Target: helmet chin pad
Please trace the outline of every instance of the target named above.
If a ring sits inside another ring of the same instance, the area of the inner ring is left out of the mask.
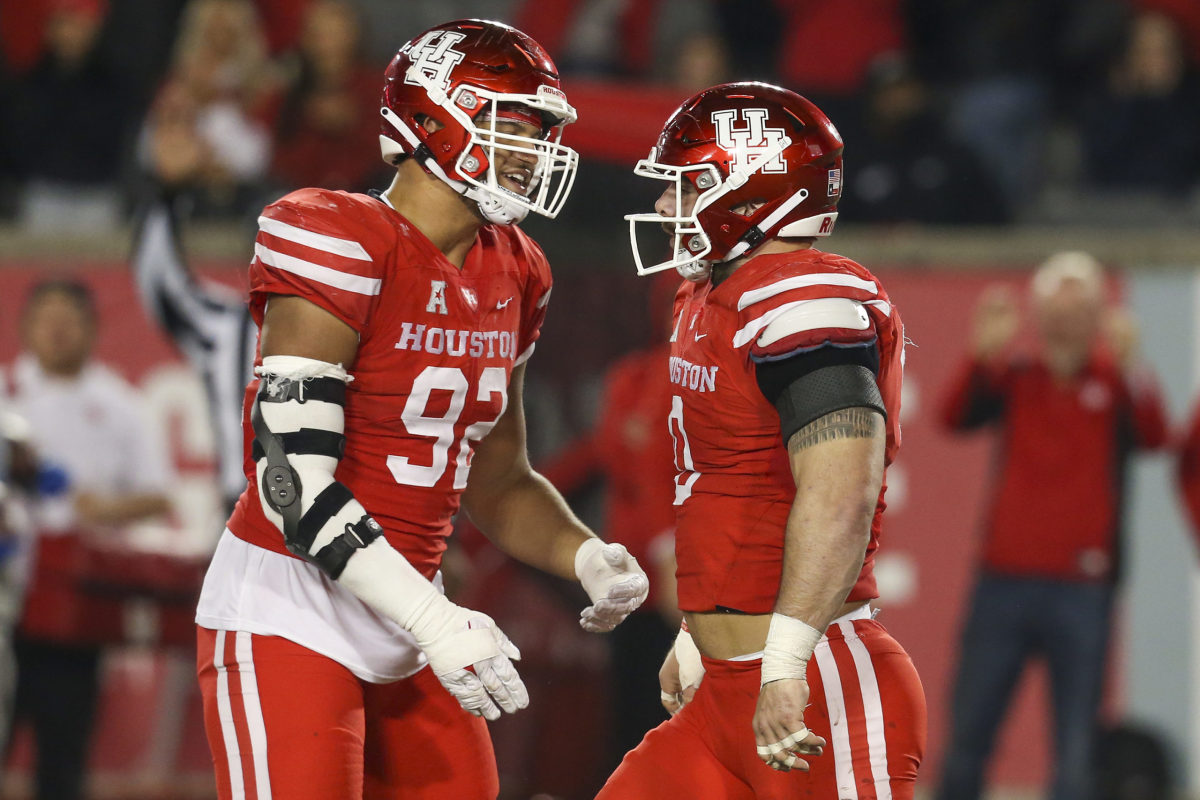
[[[481,214],[489,223],[507,225],[520,223],[528,215],[529,209],[521,204],[506,199],[498,191],[484,191],[476,187],[470,187],[462,194],[476,203]]]

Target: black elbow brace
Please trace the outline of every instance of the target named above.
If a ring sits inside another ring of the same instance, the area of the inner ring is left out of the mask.
[[[336,431],[305,427],[295,431],[277,433],[271,430],[264,417],[264,404],[294,404],[291,412],[301,417],[303,404],[311,400],[345,406],[345,383],[333,378],[309,378],[298,380],[273,378],[263,380],[251,411],[251,422],[255,435],[251,454],[256,462],[265,461],[260,495],[267,505],[282,517],[282,531],[285,545],[290,552],[313,563],[337,580],[355,550],[364,548],[382,534],[382,528],[364,512],[347,487],[336,481],[328,484],[313,500],[307,512],[302,513],[303,481],[289,459],[289,455],[321,455],[340,460],[345,446],[345,437]],[[314,545],[320,535],[323,543],[314,551]]]

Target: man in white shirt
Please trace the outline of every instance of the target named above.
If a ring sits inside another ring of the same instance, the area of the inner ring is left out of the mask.
[[[31,723],[36,747],[36,793],[39,798],[81,798],[89,743],[99,687],[102,646],[77,594],[72,572],[86,554],[86,543],[117,532],[121,527],[167,512],[165,451],[153,441],[132,387],[106,367],[90,360],[96,336],[96,310],[89,290],[81,283],[59,280],[39,284],[30,292],[21,321],[25,349],[8,374],[11,408],[30,423],[30,441],[40,460],[64,477],[33,505],[33,521],[37,533],[36,560],[16,641],[18,673],[14,724]]]

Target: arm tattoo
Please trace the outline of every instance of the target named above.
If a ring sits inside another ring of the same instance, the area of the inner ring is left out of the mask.
[[[877,410],[864,407],[852,407],[826,414],[802,428],[792,435],[788,443],[789,453],[794,453],[822,442],[840,439],[869,438],[874,436],[883,422],[883,418]]]

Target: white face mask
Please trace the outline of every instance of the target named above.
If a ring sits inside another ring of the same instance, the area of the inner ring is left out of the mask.
[[[631,245],[638,274],[645,275],[674,268],[687,280],[698,282],[707,279],[714,261],[729,261],[744,255],[750,245],[740,241],[722,259],[705,259],[712,250],[712,241],[699,222],[699,214],[723,196],[742,187],[750,177],[774,159],[791,145],[791,139],[785,136],[743,168],[735,170],[722,182],[718,169],[709,163],[679,167],[657,161],[657,148],[652,149],[648,157],[638,162],[634,169],[635,175],[665,181],[674,181],[675,207],[673,216],[663,216],[656,213],[629,214],[624,217],[630,224]],[[658,228],[665,224],[674,226],[671,259],[647,266],[642,258],[638,223],[652,223]],[[690,212],[684,213],[685,173],[698,172],[695,183],[687,182],[686,187],[695,186],[700,191]],[[805,198],[800,197],[786,205],[785,213]]]
[[[699,222],[698,214],[714,200],[729,190],[722,185],[717,167],[706,164],[682,167],[660,163],[655,160],[656,152],[652,150],[649,157],[638,162],[634,170],[636,175],[661,181],[674,181],[675,212],[667,217],[655,212],[625,215],[630,224],[630,242],[638,275],[647,275],[674,268],[687,280],[701,281],[708,277],[712,262],[704,258],[712,249],[711,241]],[[654,226],[650,233],[656,242],[663,226],[673,227],[670,259],[648,265],[642,255],[638,231],[647,231],[638,224]],[[692,208],[685,214],[684,205],[688,196],[696,198]],[[689,172],[699,173],[694,184],[683,177]],[[698,195],[684,191],[694,185],[702,190]]]
[[[539,86],[536,94],[497,93],[471,86],[459,86],[450,97],[416,67],[409,69],[408,77],[423,87],[431,99],[467,131],[469,140],[449,174],[430,158],[424,166],[461,194],[475,201],[484,217],[491,223],[512,224],[520,221],[531,211],[552,219],[560,213],[573,185],[578,163],[578,153],[560,143],[562,128],[576,120],[576,113],[559,91],[547,86]],[[475,109],[480,104],[489,104],[493,110],[504,104],[515,104],[559,120],[545,139],[501,132],[495,128],[502,119],[493,114],[482,115],[479,125],[464,109]],[[497,154],[523,154],[533,156],[534,164],[525,196],[500,185],[496,172]],[[393,127],[415,150],[421,140],[386,106],[380,111]],[[489,164],[488,170],[478,177],[470,177],[480,167],[471,152],[477,147],[481,148]]]

